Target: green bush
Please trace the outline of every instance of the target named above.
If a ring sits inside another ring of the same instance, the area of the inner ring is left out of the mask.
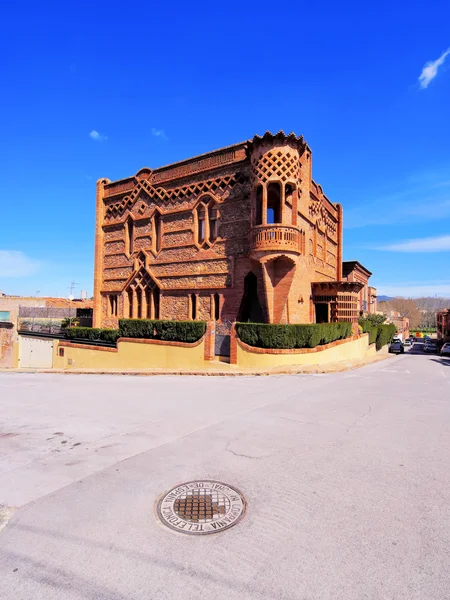
[[[236,326],[237,335],[243,342],[251,346],[256,347],[277,349],[310,348],[329,343],[340,339],[344,339],[351,336],[352,332],[352,324],[347,322],[342,322],[338,323],[314,324],[302,324],[284,325],[252,323],[237,323]]]
[[[206,330],[206,323],[203,321],[186,321],[164,320],[130,319],[119,319],[119,327],[120,337],[134,338],[157,339],[165,341],[176,341],[190,343],[198,341],[204,334]]]
[[[377,343],[376,342],[378,333],[378,329],[379,325],[374,325],[372,321],[367,319],[360,319],[358,324],[362,327],[363,333],[368,333],[369,335],[369,344]]]
[[[378,328],[376,342],[376,347],[378,351],[387,344],[391,343],[395,334],[397,330],[396,326],[393,324],[387,324],[385,325],[379,325]]]
[[[112,343],[116,343],[119,336],[119,330],[115,329],[106,329],[83,327],[72,327],[66,329],[66,337],[69,339],[84,339],[94,341],[103,341]]]

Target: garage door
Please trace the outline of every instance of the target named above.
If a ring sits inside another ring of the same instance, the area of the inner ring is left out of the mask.
[[[19,368],[52,368],[53,344],[53,339],[44,339],[32,337],[20,336]]]

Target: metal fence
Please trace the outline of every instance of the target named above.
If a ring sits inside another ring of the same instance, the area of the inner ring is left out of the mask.
[[[92,326],[92,309],[72,307],[66,308],[44,307],[31,307],[19,306],[18,331],[26,331],[58,335],[63,334],[65,330],[62,326],[63,322],[68,319],[77,320],[79,325],[88,327]]]

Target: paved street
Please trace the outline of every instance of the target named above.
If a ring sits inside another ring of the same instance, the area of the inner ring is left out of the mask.
[[[222,600],[443,600],[450,598],[450,360],[420,353],[405,354],[353,371],[332,374],[259,377],[137,377],[0,373],[0,520],[6,525],[0,534],[0,599],[5,600],[194,600],[206,598]],[[196,537],[174,532],[157,522],[154,501],[173,486],[199,478],[219,480],[240,489],[248,502],[247,513],[237,525],[219,534]]]

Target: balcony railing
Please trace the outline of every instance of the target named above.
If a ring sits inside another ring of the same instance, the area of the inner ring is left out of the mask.
[[[275,225],[266,225],[256,226],[252,228],[252,250],[259,251],[285,250],[300,253],[300,237],[299,230],[293,226]]]

